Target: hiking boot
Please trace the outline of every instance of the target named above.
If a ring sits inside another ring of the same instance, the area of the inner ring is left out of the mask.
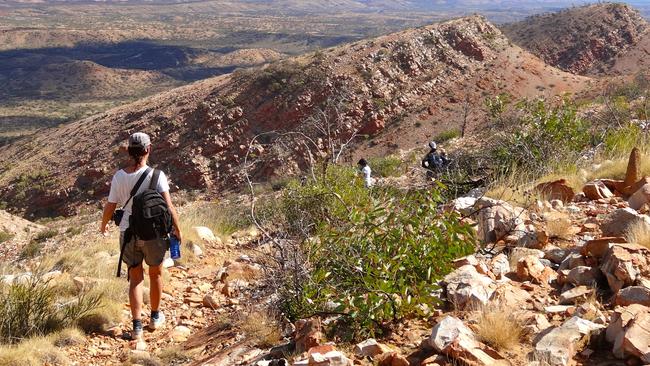
[[[153,318],[152,316],[151,323],[150,322],[149,327],[152,331],[153,330],[160,328],[164,325],[165,321],[165,317],[163,313],[161,312],[160,311],[157,318]]]
[[[143,329],[141,328],[135,328],[137,329],[133,329],[129,335],[130,339],[130,340],[137,341],[142,341],[143,339]]]

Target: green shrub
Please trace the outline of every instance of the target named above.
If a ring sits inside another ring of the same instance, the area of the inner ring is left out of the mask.
[[[23,259],[27,259],[32,258],[39,254],[42,248],[42,243],[37,241],[31,240],[33,241],[28,242],[22,249],[20,254],[20,258]]]
[[[469,226],[460,222],[460,217],[452,213],[441,213],[438,209],[440,195],[435,188],[426,192],[407,193],[399,197],[388,193],[372,199],[370,207],[352,207],[345,224],[329,227],[311,251],[309,263],[313,265],[310,281],[305,292],[316,309],[326,311],[335,304],[335,311],[347,315],[346,320],[351,324],[356,337],[365,337],[380,333],[386,323],[412,316],[425,315],[439,302],[434,292],[438,289],[436,281],[453,269],[451,260],[471,253],[474,249],[474,234]]]
[[[44,242],[48,239],[52,238],[58,235],[58,231],[54,229],[46,229],[37,234],[33,239],[33,241],[40,243]]]
[[[434,137],[434,141],[437,143],[443,143],[450,140],[460,137],[461,133],[458,129],[451,129],[453,130],[448,130],[441,133],[440,133]]]
[[[613,155],[626,154],[641,143],[643,136],[643,131],[637,124],[629,123],[618,129],[611,129],[606,132],[603,143],[606,153]]]
[[[385,156],[387,157],[373,158],[369,159],[369,164],[372,170],[373,174],[382,177],[393,177],[400,176],[403,172],[402,165],[402,161],[399,157],[395,156]]]
[[[287,226],[287,230],[291,235],[295,235],[304,239],[316,233],[323,227],[340,225],[347,220],[347,216],[351,207],[362,207],[370,201],[370,190],[365,189],[361,180],[354,169],[335,165],[329,165],[324,175],[315,181],[311,179],[303,185],[296,180],[289,183],[279,203],[279,209]]]
[[[0,286],[0,332],[0,343],[16,343],[23,339],[38,335],[45,335],[72,325],[79,319],[98,308],[102,298],[102,294],[89,295],[85,293],[81,293],[78,298],[72,301],[68,301],[64,304],[58,304],[56,290],[52,287],[37,274],[24,281],[10,285]]]
[[[517,104],[513,116],[507,126],[498,133],[491,152],[494,166],[498,173],[507,173],[509,169],[523,169],[534,175],[540,175],[545,173],[556,164],[569,161],[573,161],[590,145],[591,137],[589,130],[589,124],[578,116],[576,106],[565,99],[557,106],[550,106],[543,98],[533,101],[524,101]],[[494,118],[504,121],[504,117],[497,111]],[[494,109],[500,111],[500,106]]]

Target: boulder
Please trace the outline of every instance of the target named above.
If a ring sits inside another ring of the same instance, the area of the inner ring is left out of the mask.
[[[521,247],[537,249],[543,249],[547,245],[549,241],[549,237],[548,233],[544,230],[538,228],[533,225],[524,225],[525,230],[523,232],[519,232],[518,235],[517,246]]]
[[[310,354],[307,365],[310,366],[352,366],[353,364],[351,360],[347,358],[344,354],[339,351],[331,351],[324,354],[318,353],[314,353]]]
[[[362,358],[367,357],[373,358],[379,355],[385,353],[393,351],[391,348],[385,345],[378,342],[374,339],[368,339],[355,345],[354,350],[355,355]]]
[[[581,254],[577,253],[570,253],[560,264],[559,269],[562,270],[566,269],[570,270],[580,266],[585,266],[586,264],[585,260]]]
[[[219,307],[220,306],[218,298],[215,294],[206,294],[203,298],[202,302],[203,306],[211,309],[215,309]]]
[[[562,179],[550,182],[542,183],[536,186],[535,190],[544,196],[548,201],[555,200],[559,200],[564,203],[567,203],[572,201],[575,195],[575,191],[568,185],[566,179]]]
[[[635,210],[640,210],[644,206],[650,202],[650,184],[644,184],[641,188],[631,195],[629,199],[628,198],[628,203],[631,208]]]
[[[511,271],[509,262],[508,258],[505,254],[501,253],[491,259],[490,264],[490,270],[496,277],[498,279],[502,278]]]
[[[601,238],[595,239],[587,241],[581,248],[581,254],[584,256],[590,256],[600,258],[604,256],[609,249],[611,243],[625,243],[628,241],[622,237],[603,237]]]
[[[517,274],[518,278],[522,281],[533,281],[541,284],[542,274],[544,270],[545,266],[540,262],[540,258],[532,255],[528,255],[520,259],[517,263]]]
[[[551,325],[546,316],[542,314],[530,311],[527,311],[521,314],[521,321],[525,324],[524,329],[529,334],[538,334],[551,327]]]
[[[497,302],[507,308],[516,309],[523,309],[527,308],[529,303],[531,303],[533,299],[529,292],[509,282],[506,282],[498,285],[491,297],[489,301]]]
[[[534,357],[539,360],[544,360],[550,366],[565,366],[570,365],[574,356],[580,351],[579,346],[584,343],[583,340],[591,336],[591,334],[605,328],[604,326],[576,317],[572,317],[560,326],[543,335],[535,345]]]
[[[484,197],[478,200],[476,204],[478,211],[478,230],[479,238],[482,242],[487,243],[495,242],[502,239],[511,234],[525,232],[525,228],[524,221],[528,218],[524,209],[514,207],[504,201],[495,200]]]
[[[178,342],[182,342],[186,340],[190,336],[191,332],[189,328],[185,326],[179,325],[174,328],[171,334],[171,336],[174,340]]]
[[[491,348],[477,341],[473,332],[460,320],[451,316],[447,316],[440,321],[433,329],[431,337],[429,339],[429,343],[434,349],[463,364],[475,366],[503,366],[511,364]]]
[[[597,180],[597,181],[590,182],[585,185],[582,190],[585,195],[588,199],[593,200],[605,199],[613,197],[614,195],[608,187],[601,181]]]
[[[545,252],[541,250],[528,248],[518,247],[514,247],[510,253],[510,257],[520,259],[526,256],[530,255],[535,256],[539,258],[544,258],[545,254]]]
[[[311,348],[319,345],[323,336],[321,330],[321,324],[319,319],[316,318],[312,319],[303,319],[296,321],[295,326],[296,330],[294,340],[297,353],[305,352]]]
[[[215,236],[211,229],[201,226],[193,226],[192,230],[199,240],[203,241],[203,242],[208,243],[215,244],[213,243],[220,244],[220,241],[221,242],[219,238]]]
[[[477,199],[473,197],[459,197],[450,202],[446,207],[448,210],[455,211],[459,213],[464,216],[471,216],[475,210],[475,206],[477,202]]]
[[[576,286],[595,286],[602,275],[599,269],[595,267],[579,266],[572,269],[569,273],[567,277],[567,281],[572,284]]]
[[[194,256],[199,257],[203,255],[203,251],[200,246],[194,243],[189,243],[188,245],[188,249],[191,251]]]
[[[612,291],[616,293],[621,289],[625,287],[634,285],[636,281],[643,277],[650,278],[650,249],[634,244],[611,244],[603,259],[600,268],[604,274]]]
[[[593,295],[595,290],[586,286],[579,286],[572,289],[565,291],[560,295],[559,302],[560,305],[569,305],[574,304],[578,302],[583,301],[587,298]]]
[[[544,259],[547,259],[553,263],[558,264],[562,263],[566,257],[570,254],[570,251],[567,249],[555,247],[551,247],[553,248],[547,248],[544,252]]]
[[[612,318],[606,332],[606,337],[609,342],[613,343],[613,352],[616,357],[621,358],[625,358],[629,356],[634,356],[640,358],[643,363],[650,363],[650,307],[636,304],[625,307],[617,307],[614,311]]]
[[[389,352],[382,354],[377,357],[378,362],[378,366],[410,366],[409,361],[405,357],[401,355],[396,352]]]
[[[632,286],[621,289],[616,295],[615,304],[621,306],[626,306],[634,304],[638,304],[650,307],[650,289],[642,286]]]
[[[445,276],[442,282],[446,286],[447,298],[456,308],[463,309],[468,306],[475,306],[481,304],[486,304],[490,298],[496,286],[495,282],[489,277],[479,273],[473,265],[465,265]]]
[[[603,221],[601,225],[601,230],[604,236],[624,236],[629,229],[636,225],[646,225],[650,231],[650,219],[648,216],[640,214],[632,208],[620,208],[609,214]]]

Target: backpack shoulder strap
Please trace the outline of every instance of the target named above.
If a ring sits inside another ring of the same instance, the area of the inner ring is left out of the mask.
[[[149,187],[150,190],[158,190],[156,189],[157,187],[159,178],[161,171],[157,169],[154,169],[153,174],[153,175],[150,182]]]
[[[135,195],[142,184],[143,182],[149,174],[151,170],[151,168],[147,168],[140,176],[138,180],[132,189],[130,193],[130,197],[129,198],[123,207],[126,207],[131,200]]]

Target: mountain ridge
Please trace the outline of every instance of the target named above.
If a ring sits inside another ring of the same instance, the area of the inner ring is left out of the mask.
[[[116,149],[132,131],[142,130],[151,134],[156,143],[152,161],[168,172],[179,188],[215,191],[241,184],[245,178],[242,173],[245,156],[252,138],[261,133],[294,131],[309,135],[316,141],[325,138],[309,124],[318,110],[334,100],[346,99],[336,129],[337,136],[347,139],[356,133],[369,136],[371,143],[356,141],[350,159],[357,153],[372,154],[424,144],[435,133],[459,127],[463,95],[469,95],[474,106],[486,96],[506,92],[518,97],[533,97],[545,92],[550,95],[581,91],[590,80],[559,71],[510,43],[500,31],[483,17],[472,16],[401,32],[298,57],[268,66],[206,80],[168,92],[65,126],[44,131],[30,140],[0,149],[0,161],[8,166],[0,180],[4,188],[0,192],[0,198],[13,208],[26,207],[26,213],[34,216],[71,214],[78,203],[98,200],[105,196],[111,174],[124,158]],[[327,150],[324,146],[304,147],[300,141],[292,140],[289,144],[298,147],[280,152],[269,141],[253,145],[254,152],[264,158],[247,167],[256,178],[295,174],[308,167],[310,156],[322,155]],[[476,109],[468,128],[479,128],[482,111]],[[27,160],[13,166],[9,156]],[[31,189],[30,184],[37,182],[39,186]]]

